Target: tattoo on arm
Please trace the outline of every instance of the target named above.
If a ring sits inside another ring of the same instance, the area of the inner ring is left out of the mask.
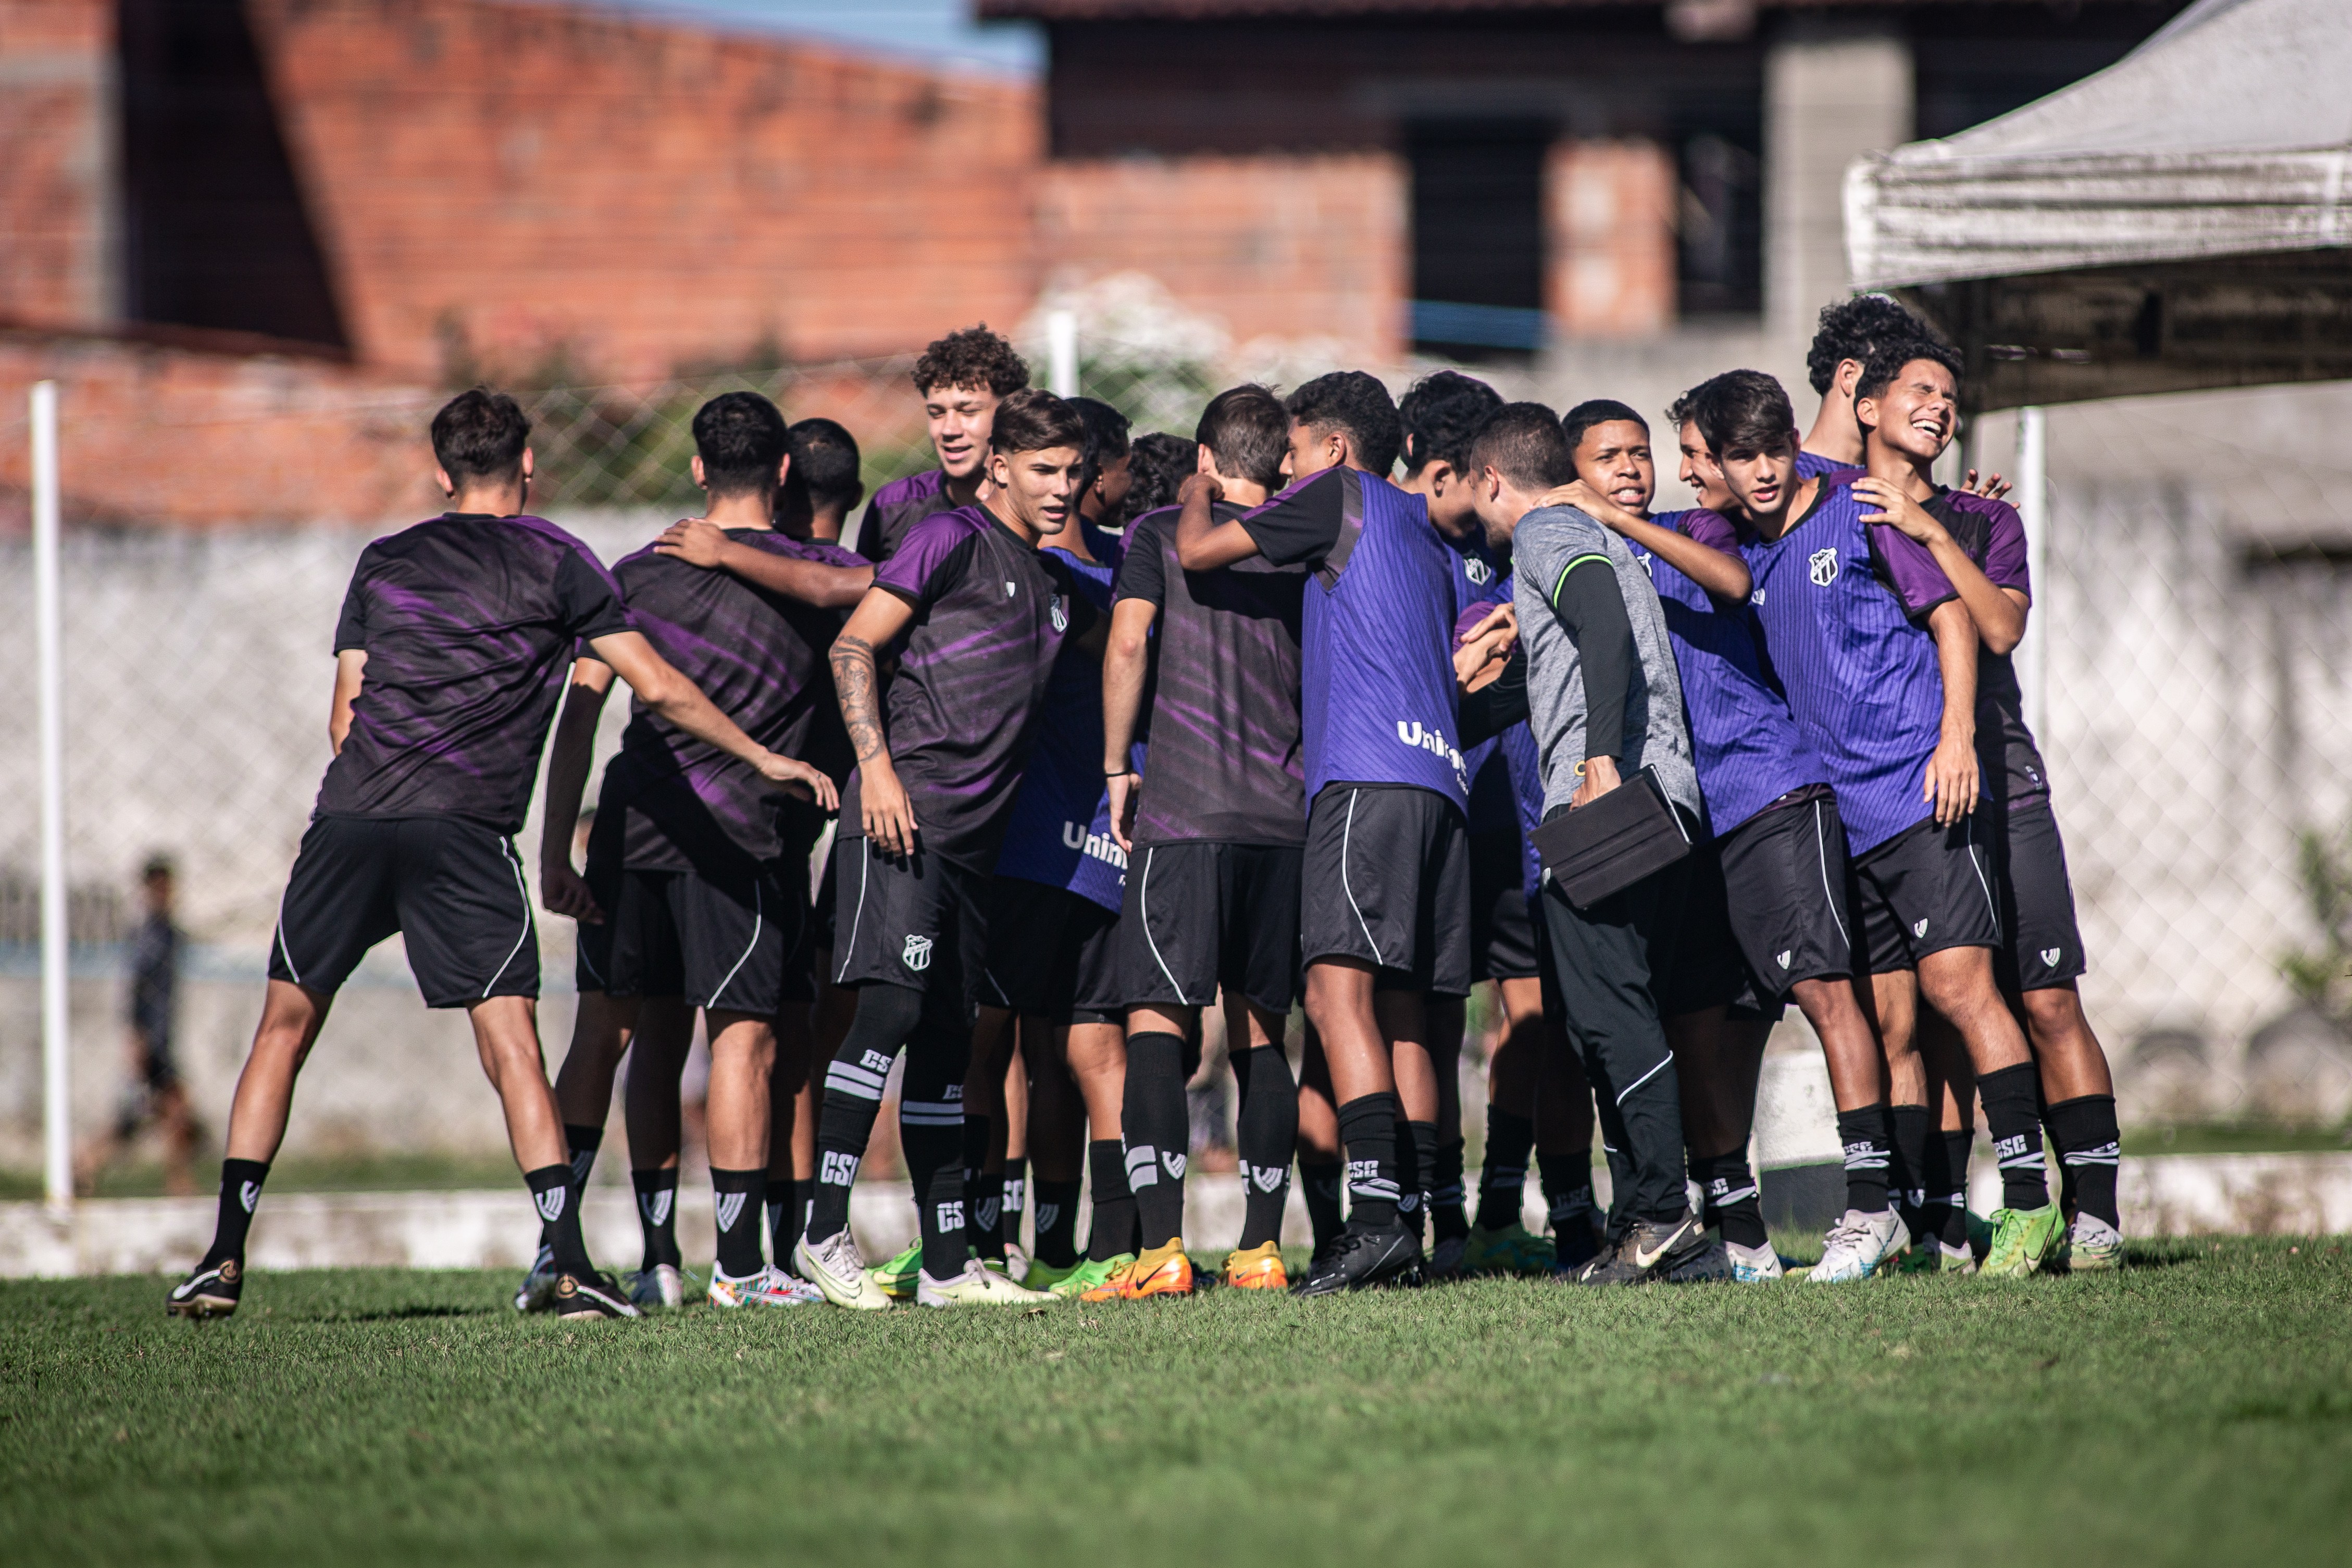
[[[887,757],[887,742],[878,705],[877,661],[874,648],[862,638],[845,635],[838,637],[830,650],[829,658],[842,714],[857,759],[862,763],[879,755]]]

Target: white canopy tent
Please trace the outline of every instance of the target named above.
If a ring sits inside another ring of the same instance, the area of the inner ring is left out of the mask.
[[[2352,0],[2200,0],[2119,63],[2060,92],[1953,137],[1908,144],[1853,163],[1845,186],[1846,240],[1854,287],[1897,291],[1947,329],[1969,358],[1970,403],[1979,410],[2200,387],[2352,377]]]

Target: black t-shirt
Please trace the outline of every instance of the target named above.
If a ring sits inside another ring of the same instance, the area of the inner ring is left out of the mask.
[[[2047,769],[2023,713],[2022,693],[2012,656],[1979,648],[1976,720],[1979,762],[1988,795],[2011,805],[2039,798],[2049,792]],[[2013,588],[2032,598],[2025,538],[2016,512],[2009,505],[1943,488],[1927,505],[1959,546],[1998,588]]]
[[[339,620],[334,649],[365,651],[367,661],[346,742],[325,773],[314,815],[379,817],[448,814],[474,818],[504,834],[520,828],[567,668],[580,641],[634,628],[617,583],[583,542],[541,519],[449,513],[369,544],[357,565]]]

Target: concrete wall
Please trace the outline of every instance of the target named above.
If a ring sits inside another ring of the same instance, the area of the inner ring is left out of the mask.
[[[1899,24],[1890,19],[1796,16],[1786,24],[1767,52],[1765,79],[1766,250],[1765,254],[1766,330],[1783,340],[1809,340],[1819,309],[1850,293],[1843,247],[1843,178],[1853,158],[1910,140],[1914,123],[1914,64],[1911,47]]]
[[[1633,138],[1612,141],[1564,140],[1551,148],[1545,172],[1545,223],[1548,239],[1546,308],[1562,338],[1650,338],[1671,330],[1675,316],[1677,175],[1671,154],[1654,141]]]

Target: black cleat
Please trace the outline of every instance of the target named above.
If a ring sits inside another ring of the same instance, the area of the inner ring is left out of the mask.
[[[199,1321],[233,1315],[239,1305],[243,1274],[241,1261],[232,1258],[202,1266],[167,1294],[166,1315]]]
[[[1637,1220],[1613,1252],[1603,1252],[1578,1276],[1578,1283],[1594,1286],[1633,1285],[1668,1279],[1683,1268],[1698,1263],[1710,1247],[1696,1214],[1686,1209],[1676,1220],[1662,1223]]]
[[[1603,1252],[1601,1241],[1591,1226],[1578,1223],[1555,1237],[1555,1266],[1551,1272],[1554,1279],[1571,1280],[1576,1279]]]
[[[565,1320],[637,1318],[643,1315],[623,1289],[608,1275],[592,1270],[584,1273],[558,1273],[550,1292],[546,1310]]]
[[[1676,1284],[1727,1281],[1733,1278],[1731,1261],[1725,1245],[1720,1240],[1709,1241],[1696,1253],[1677,1264],[1660,1277],[1664,1282]]]
[[[1375,1288],[1385,1285],[1419,1283],[1423,1254],[1417,1236],[1402,1226],[1360,1229],[1351,1225],[1336,1239],[1329,1250],[1314,1260],[1306,1277],[1291,1288],[1292,1295],[1310,1297]]]

